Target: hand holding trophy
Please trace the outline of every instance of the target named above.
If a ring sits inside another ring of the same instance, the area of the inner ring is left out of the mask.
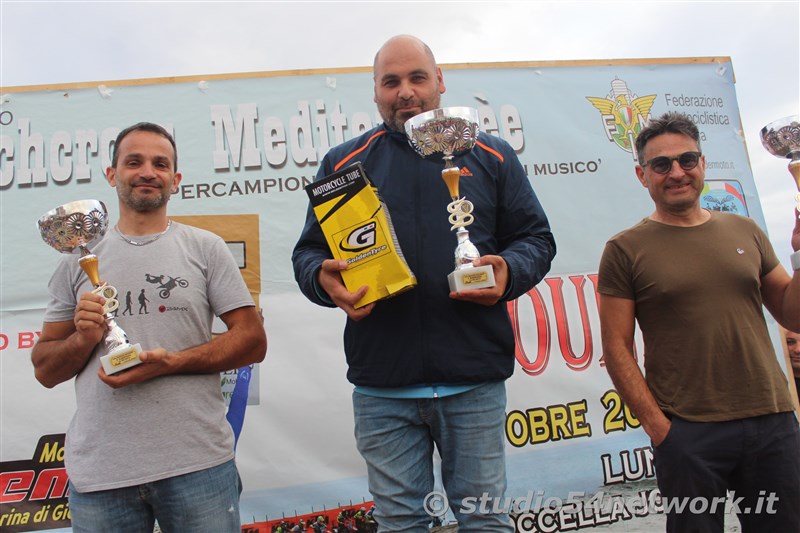
[[[455,251],[455,269],[448,277],[450,290],[454,292],[491,287],[495,285],[494,273],[490,265],[475,267],[472,263],[481,256],[476,247],[469,239],[469,234],[466,227],[474,222],[473,204],[459,195],[460,168],[453,164],[453,154],[458,151],[471,150],[475,144],[479,131],[477,110],[469,107],[447,107],[424,112],[406,121],[405,128],[410,145],[423,157],[433,154],[443,154],[445,167],[442,171],[442,177],[446,184],[452,201],[447,206],[452,230],[457,229],[457,245]]]
[[[86,273],[94,288],[93,292],[103,297],[106,301],[103,307],[104,315],[108,328],[103,342],[104,354],[101,358],[101,363],[106,373],[110,375],[141,363],[139,356],[142,350],[139,344],[132,345],[123,330],[115,322],[113,313],[118,307],[117,290],[99,278],[99,258],[90,252],[87,247],[105,234],[108,226],[108,216],[106,207],[102,202],[95,200],[80,200],[60,206],[44,214],[38,221],[38,228],[45,243],[62,253],[71,253],[77,248],[81,253],[79,264],[82,270]]]
[[[798,192],[795,197],[798,211],[800,211],[800,121],[796,115],[777,120],[765,126],[760,133],[763,146],[772,154],[778,157],[790,159],[789,170],[795,180]]]

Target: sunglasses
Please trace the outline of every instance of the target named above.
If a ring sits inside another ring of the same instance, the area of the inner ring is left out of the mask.
[[[671,171],[673,161],[677,161],[682,170],[689,171],[695,168],[699,163],[702,153],[698,151],[688,151],[674,157],[660,156],[650,159],[641,166],[644,167],[649,166],[655,173],[662,174],[666,174]]]

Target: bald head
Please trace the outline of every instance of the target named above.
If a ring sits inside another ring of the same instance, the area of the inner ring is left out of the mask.
[[[388,40],[376,54],[373,67],[375,95],[374,99],[385,125],[390,129],[402,132],[405,121],[420,113],[438,108],[440,103],[440,96],[445,90],[441,69],[437,66],[432,52],[428,46],[417,38],[409,35],[398,35]]]
[[[429,59],[431,68],[436,68],[436,62],[432,50],[421,40],[411,35],[398,35],[388,39],[378,51],[375,56],[373,64],[373,72],[377,69],[378,63],[382,52],[393,53],[400,51],[406,51],[415,50],[424,54]]]

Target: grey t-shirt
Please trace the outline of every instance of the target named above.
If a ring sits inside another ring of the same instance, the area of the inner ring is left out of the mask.
[[[75,380],[77,409],[67,431],[65,463],[70,480],[79,492],[88,492],[130,486],[193,472],[219,465],[233,458],[233,433],[226,419],[219,374],[189,374],[166,376],[114,390],[96,377],[102,348],[98,348]],[[91,250],[99,259],[100,279],[117,288],[119,303],[116,320],[133,344],[139,343],[144,351],[159,348],[176,351],[206,343],[212,338],[212,319],[233,309],[255,305],[233,258],[223,240],[207,231],[173,222],[168,232],[152,243],[139,247],[127,243],[113,228]],[[63,257],[49,284],[50,300],[44,322],[72,321],[78,296],[93,289],[91,283],[80,268],[77,254]]]

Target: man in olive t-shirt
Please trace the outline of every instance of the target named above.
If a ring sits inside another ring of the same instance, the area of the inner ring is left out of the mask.
[[[794,276],[790,277],[780,264],[764,232],[748,218],[701,209],[699,200],[704,184],[705,159],[700,150],[698,128],[683,114],[669,113],[648,122],[635,141],[639,162],[635,173],[656,204],[652,215],[607,241],[599,269],[600,317],[605,363],[612,381],[652,441],[658,485],[666,504],[679,506],[667,512],[667,531],[723,531],[725,513],[737,512],[743,531],[800,531],[800,435],[786,381],[771,344],[762,309],[762,303],[783,327],[800,330],[800,251],[793,255]],[[638,366],[633,352],[634,322],[638,322],[644,341],[645,376]],[[796,222],[792,238],[793,249],[800,250],[800,222]],[[724,502],[728,491],[733,492],[727,508]]]

